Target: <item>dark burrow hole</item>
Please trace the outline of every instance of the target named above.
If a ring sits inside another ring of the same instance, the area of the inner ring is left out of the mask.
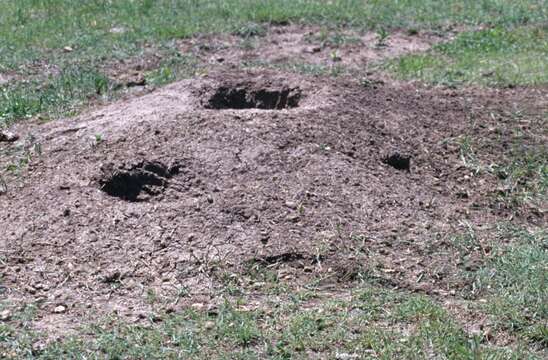
[[[163,192],[168,184],[168,180],[173,176],[178,174],[180,170],[180,166],[176,165],[169,167],[160,162],[152,161],[144,161],[126,168],[121,168],[114,170],[105,171],[108,175],[99,181],[100,189],[111,196],[132,202],[144,200],[148,197],[157,195]]]
[[[264,89],[251,89],[244,87],[219,87],[213,95],[208,101],[205,107],[211,109],[278,109],[293,108],[297,107],[301,98],[301,91],[297,88],[283,88],[278,90]]]
[[[402,155],[398,153],[394,153],[394,154],[384,157],[382,161],[386,164],[398,170],[401,170],[410,171],[410,161],[411,157],[409,156]]]
[[[325,256],[314,256],[306,254],[294,252],[288,252],[280,254],[254,258],[250,262],[257,264],[267,265],[295,263],[295,265],[299,265],[296,263],[308,264],[313,265],[325,260]]]

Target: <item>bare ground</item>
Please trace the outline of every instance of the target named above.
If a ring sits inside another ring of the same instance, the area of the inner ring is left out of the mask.
[[[381,39],[376,32],[358,32],[351,30],[330,30],[316,26],[302,25],[290,25],[288,26],[274,26],[265,31],[264,36],[243,36],[239,34],[204,35],[185,40],[181,40],[178,45],[181,52],[187,54],[193,54],[206,63],[239,66],[243,63],[262,63],[273,64],[300,63],[320,66],[339,65],[351,70],[364,70],[370,65],[388,58],[393,58],[409,52],[418,52],[427,50],[434,44],[451,39],[454,34],[449,32],[442,35],[427,32],[411,34],[404,32],[393,32],[385,39]]]

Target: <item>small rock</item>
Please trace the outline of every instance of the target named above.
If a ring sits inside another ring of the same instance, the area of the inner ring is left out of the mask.
[[[0,73],[0,86],[1,86],[8,83],[9,82],[11,78],[6,75],[4,75]]]
[[[206,330],[212,330],[215,326],[215,322],[211,321],[206,321],[208,322],[205,322],[204,326]]]
[[[65,46],[63,49],[64,52],[72,52],[73,50],[73,48],[69,46]]]
[[[456,193],[456,197],[460,199],[468,199],[469,197],[469,195],[467,191],[465,190],[461,190],[463,191],[460,191]]]
[[[122,81],[124,82],[126,87],[132,87],[145,86],[146,84],[146,79],[144,75],[139,73],[136,73],[126,77],[127,78]]]
[[[266,282],[256,282],[252,284],[253,288],[259,290],[265,287],[266,286]]]
[[[356,359],[360,357],[358,354],[340,353],[337,352],[335,358],[335,359],[339,360],[343,360]]]
[[[3,179],[1,177],[0,180],[0,195],[7,193],[8,190],[7,185]]]
[[[0,142],[14,142],[18,140],[19,138],[20,137],[16,134],[6,131],[0,131]]]
[[[286,217],[287,221],[296,223],[297,222],[301,219],[300,218],[298,214],[290,214]]]
[[[49,286],[46,284],[40,283],[38,283],[34,285],[34,287],[36,290],[40,290],[47,291],[49,290]]]
[[[41,342],[36,342],[32,344],[32,349],[33,353],[40,353],[44,351],[47,347],[47,346],[45,343]]]
[[[10,310],[7,309],[0,312],[0,321],[9,321],[11,319],[12,315]]]
[[[64,305],[60,305],[54,308],[54,313],[58,314],[65,313],[67,309]]]
[[[285,206],[291,209],[297,209],[298,205],[296,202],[290,201],[286,201],[285,204]]]
[[[307,53],[317,53],[321,51],[321,47],[317,46],[312,46],[314,47],[309,47],[304,49],[304,52]]]
[[[260,240],[262,244],[266,245],[268,242],[270,238],[269,234],[266,232],[262,232],[260,235]]]
[[[116,270],[107,274],[102,278],[102,282],[107,283],[116,283],[121,281],[123,277],[121,272],[117,270]]]
[[[110,29],[109,32],[115,34],[121,34],[126,32],[126,29],[122,27],[114,27]]]
[[[168,314],[172,314],[176,312],[176,308],[173,306],[169,306],[165,308],[165,313]]]
[[[137,318],[142,320],[145,319],[146,319],[150,316],[146,313],[144,312],[140,312],[137,314]]]

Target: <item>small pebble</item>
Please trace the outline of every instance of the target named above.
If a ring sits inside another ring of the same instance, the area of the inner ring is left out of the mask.
[[[0,131],[0,142],[14,142],[18,140],[19,138],[20,137],[16,134],[6,131]]]
[[[12,315],[10,310],[7,309],[0,312],[0,320],[3,321],[7,321],[11,319]]]
[[[54,313],[61,314],[61,313],[65,313],[66,311],[66,307],[62,305],[60,305],[54,308]]]
[[[297,205],[298,206],[296,202],[290,201],[286,201],[285,204],[286,207],[293,209],[297,209]]]

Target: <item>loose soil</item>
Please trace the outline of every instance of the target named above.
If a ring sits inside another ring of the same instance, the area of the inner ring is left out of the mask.
[[[347,69],[363,71],[371,65],[388,58],[393,58],[411,52],[419,52],[428,50],[432,45],[444,41],[449,41],[455,34],[447,31],[442,35],[427,32],[412,34],[397,31],[389,34],[387,38],[381,41],[378,34],[374,32],[358,32],[351,30],[330,30],[316,26],[294,25],[287,26],[275,26],[268,29],[263,36],[241,36],[234,34],[212,35],[204,35],[180,41],[178,46],[182,54],[192,54],[206,63],[214,65],[222,64],[226,66],[241,66],[242,63],[279,65],[288,64],[303,64],[325,66],[342,66]]]
[[[0,195],[0,257],[3,296],[10,301],[38,302],[40,310],[36,326],[56,332],[113,311],[130,316],[152,309],[146,293],[153,290],[157,297],[175,299],[171,307],[215,302],[215,289],[222,285],[221,272],[247,273],[251,267],[269,267],[296,281],[318,275],[324,283],[349,283],[365,271],[391,286],[441,296],[455,296],[468,285],[458,273],[466,266],[447,241],[463,221],[481,229],[484,224],[503,220],[544,222],[544,213],[525,208],[518,219],[495,199],[499,179],[488,173],[476,174],[462,164],[458,139],[465,136],[483,140],[477,156],[488,163],[513,145],[516,127],[532,124],[517,124],[511,115],[518,106],[539,113],[546,109],[547,89],[453,90],[422,87],[410,84],[364,87],[351,78],[328,79],[261,70],[247,71],[226,70],[173,84],[141,97],[124,100],[74,118],[43,124],[20,124],[14,128],[25,139],[15,144],[0,144],[3,153],[11,154],[0,160],[3,169],[18,156],[17,147],[40,144],[40,153],[33,156],[22,177],[4,172],[8,192]],[[526,146],[542,143],[544,135],[518,140]],[[190,293],[184,301],[176,302],[177,294],[184,286]],[[52,314],[59,304],[68,308],[63,314]]]

